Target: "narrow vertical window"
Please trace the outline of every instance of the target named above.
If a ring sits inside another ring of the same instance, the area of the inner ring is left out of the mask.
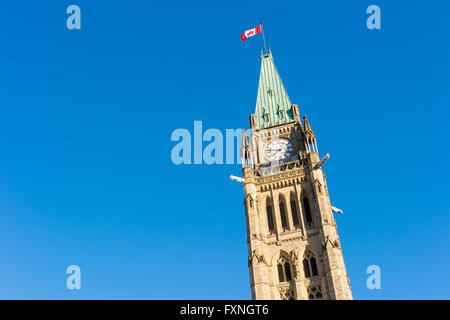
[[[286,212],[284,201],[281,197],[279,203],[280,215],[282,227],[284,230],[288,228],[288,226]]]
[[[305,218],[308,225],[310,225],[312,221],[312,217],[310,208],[309,201],[307,197],[304,197],[303,200],[303,204],[305,212]]]
[[[291,281],[292,277],[291,276],[291,271],[289,262],[285,262],[284,267],[286,281]]]
[[[297,207],[296,202],[292,195],[291,194],[291,199],[290,203],[291,207],[292,217],[294,226],[298,226],[300,225],[298,215]]]
[[[278,270],[279,282],[284,282],[284,279],[283,268],[282,264],[278,264]]]
[[[309,263],[307,259],[304,259],[303,262],[303,266],[306,279],[307,278],[311,277],[310,269],[309,267]]]
[[[266,209],[267,213],[268,225],[269,231],[270,233],[274,233],[275,231],[274,221],[273,217],[272,206],[269,204],[267,204]]]
[[[318,273],[316,261],[315,257],[313,257],[310,259],[311,269],[312,276],[314,276],[318,275]]]

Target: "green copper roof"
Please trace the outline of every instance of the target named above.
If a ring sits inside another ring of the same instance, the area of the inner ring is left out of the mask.
[[[291,110],[291,102],[275,66],[271,52],[269,49],[269,54],[261,55],[261,67],[255,114],[257,118],[257,123],[256,130],[262,129],[288,123],[294,121]]]

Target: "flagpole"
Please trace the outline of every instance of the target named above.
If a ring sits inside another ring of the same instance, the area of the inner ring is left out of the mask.
[[[265,52],[266,56],[267,54],[267,49],[266,42],[264,34],[263,24],[261,22],[261,30],[264,44]]]

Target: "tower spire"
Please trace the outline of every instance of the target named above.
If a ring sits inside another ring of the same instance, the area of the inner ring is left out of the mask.
[[[256,128],[257,130],[288,123],[295,121],[291,109],[291,102],[274,63],[272,54],[270,48],[267,54],[261,55],[261,67],[256,106],[255,114],[256,116]]]

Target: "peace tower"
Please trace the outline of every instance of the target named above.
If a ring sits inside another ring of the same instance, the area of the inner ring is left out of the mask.
[[[342,212],[331,205],[324,171],[321,166],[329,158],[328,154],[320,161],[316,136],[305,114],[301,120],[298,106],[291,102],[275,66],[270,48],[268,53],[261,53],[261,67],[255,114],[250,115],[251,133],[243,134],[241,153],[243,178],[232,177],[243,183],[245,196],[244,200],[249,258],[248,262],[251,284],[252,299],[352,299],[352,295],[333,212]]]

